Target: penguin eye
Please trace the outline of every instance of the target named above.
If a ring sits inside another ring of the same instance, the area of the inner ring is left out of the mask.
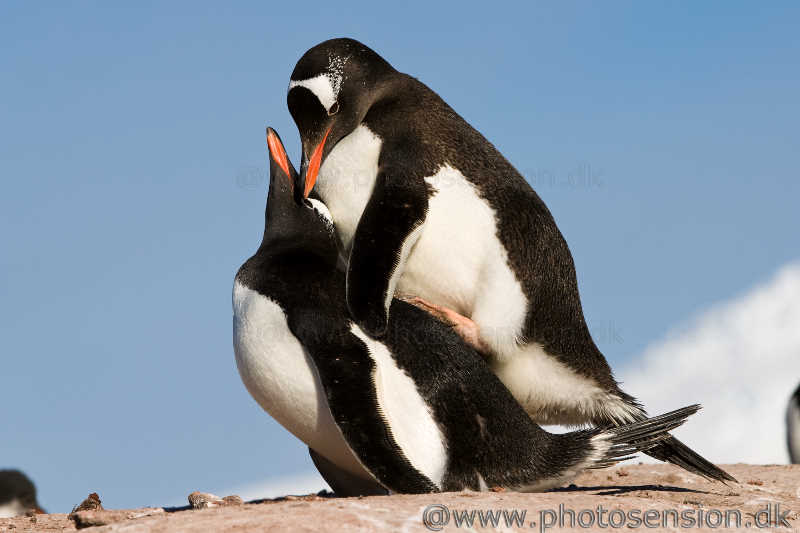
[[[328,113],[328,117],[336,114],[339,110],[339,106],[338,102],[334,102],[331,106],[327,113]]]

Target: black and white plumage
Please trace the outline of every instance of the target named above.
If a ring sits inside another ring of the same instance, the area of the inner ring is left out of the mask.
[[[295,202],[290,179],[295,173],[276,134],[269,129],[270,180],[264,237],[256,253],[239,269],[234,282],[234,343],[237,365],[245,385],[258,403],[313,450],[312,456],[323,473],[333,471],[334,483],[344,480],[344,493],[359,493],[350,481],[375,482],[394,492],[415,493],[468,489],[481,490],[496,486],[522,490],[539,490],[563,484],[586,468],[606,467],[641,449],[649,449],[667,436],[666,432],[681,424],[700,407],[692,406],[662,416],[618,427],[550,435],[533,422],[484,362],[480,355],[447,327],[423,311],[403,301],[394,299],[385,337],[375,341],[349,318],[346,302],[345,274],[337,267],[338,255],[335,232],[327,208],[316,199]]]
[[[332,39],[309,49],[299,60],[292,73],[286,102],[301,134],[303,162],[294,194],[301,199],[314,189],[333,215],[346,268],[348,310],[358,325],[374,339],[385,335],[395,293],[415,296],[469,318],[476,325],[478,340],[493,370],[536,423],[548,424],[618,424],[644,419],[647,413],[634,398],[620,389],[603,354],[594,343],[583,316],[573,260],[566,243],[543,201],[499,151],[422,82],[398,71],[371,49],[352,39]],[[734,479],[673,437],[649,452],[654,456],[714,480]]]
[[[791,463],[800,464],[800,386],[798,386],[788,403],[786,415],[787,429],[787,444]]]
[[[35,485],[25,474],[18,470],[6,469],[0,471],[0,518],[10,518],[18,516],[23,516],[27,513],[31,512],[38,513],[44,513],[37,501],[37,495]]]

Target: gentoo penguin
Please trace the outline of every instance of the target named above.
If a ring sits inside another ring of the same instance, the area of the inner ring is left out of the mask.
[[[23,473],[18,470],[0,470],[0,518],[10,518],[18,516],[23,516],[30,512],[40,514],[45,512],[40,506],[37,501],[36,488],[30,479]]]
[[[799,385],[790,399],[788,404],[786,416],[787,424],[787,442],[789,453],[791,463],[800,464],[800,387]]]
[[[386,493],[350,450],[332,416],[313,361],[290,329],[288,318],[280,303],[267,288],[286,287],[282,278],[297,275],[272,262],[276,251],[299,249],[300,236],[308,243],[328,240],[328,229],[319,226],[316,215],[310,210],[300,210],[285,198],[292,186],[288,179],[288,159],[270,157],[271,174],[266,215],[266,226],[261,245],[255,254],[245,262],[236,274],[233,291],[233,333],[236,362],[242,380],[253,398],[282,425],[308,446],[314,464],[337,495],[355,496]],[[280,142],[272,132],[268,137],[268,143]],[[320,282],[311,277],[307,281],[311,288]],[[295,294],[291,291],[284,295],[292,299]],[[303,270],[303,265],[297,265],[298,273]]]
[[[483,361],[480,355],[447,326],[411,304],[393,299],[386,334],[382,340],[374,340],[349,318],[345,298],[345,273],[339,269],[335,231],[327,208],[317,199],[294,202],[291,180],[296,174],[275,131],[267,129],[271,174],[263,239],[257,251],[237,272],[234,287],[234,344],[238,368],[249,391],[264,408],[326,460],[352,474],[362,475],[359,466],[370,473],[377,482],[393,492],[416,493],[499,487],[521,490],[539,490],[563,484],[584,469],[608,466],[641,449],[653,447],[700,407],[695,405],[662,416],[616,427],[550,435],[534,423]]]
[[[355,321],[372,339],[385,336],[394,295],[410,295],[430,309],[437,309],[466,333],[474,325],[475,346],[484,351],[493,370],[537,423],[571,425],[621,423],[641,420],[647,416],[640,403],[620,389],[605,358],[594,343],[583,316],[573,261],[566,243],[545,203],[500,152],[428,87],[411,76],[398,72],[373,50],[352,39],[332,39],[310,49],[300,58],[291,75],[286,101],[302,140],[302,167],[294,192],[298,201],[315,189],[329,210],[337,230],[342,256],[347,265],[346,286],[348,310]],[[651,451],[651,455],[712,479],[729,480],[733,478],[672,437]]]

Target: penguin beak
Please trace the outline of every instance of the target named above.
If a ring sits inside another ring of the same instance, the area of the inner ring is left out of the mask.
[[[288,158],[281,142],[275,131],[271,128],[267,128],[267,142],[271,158],[281,169],[289,179],[293,187],[294,185],[291,179],[292,175],[289,169],[289,165]]]
[[[313,151],[309,160],[304,159],[300,175],[294,188],[296,201],[300,203],[308,197],[316,182],[320,167],[326,141],[331,130],[330,126],[322,139]]]

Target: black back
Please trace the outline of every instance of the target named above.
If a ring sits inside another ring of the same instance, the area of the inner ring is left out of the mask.
[[[407,179],[424,186],[424,178],[433,175],[446,163],[460,171],[472,183],[496,213],[498,236],[506,249],[510,266],[521,284],[529,302],[524,331],[525,339],[541,344],[547,352],[582,375],[592,378],[607,389],[621,394],[604,357],[594,343],[584,318],[578,290],[576,273],[571,253],[548,208],[523,177],[486,138],[471,126],[432,90],[412,76],[398,72],[376,53],[358,41],[342,38],[326,41],[310,49],[298,62],[292,74],[292,80],[306,79],[328,71],[331,63],[343,65],[338,114],[328,117],[316,98],[303,87],[289,91],[288,104],[304,142],[317,143],[324,131],[331,127],[331,133],[325,145],[323,158],[336,144],[362,122],[384,140],[379,167],[401,169]]]

